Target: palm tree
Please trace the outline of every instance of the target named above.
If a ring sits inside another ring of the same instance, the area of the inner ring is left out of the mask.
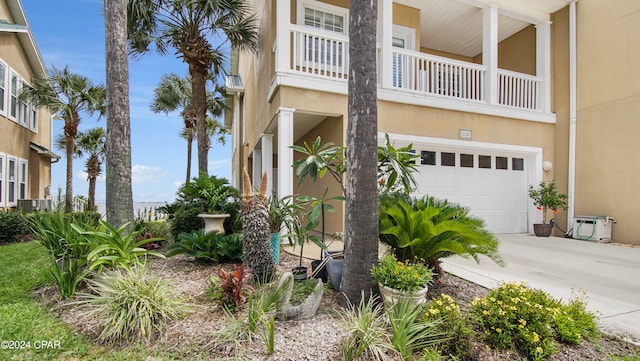
[[[131,181],[131,143],[129,89],[128,54],[127,41],[127,0],[110,0],[104,2],[106,55],[106,78],[108,103],[107,108],[106,163],[106,211],[107,221],[116,228],[133,221],[133,205]]]
[[[23,88],[20,94],[20,100],[34,103],[46,107],[65,122],[64,129],[66,156],[66,181],[65,212],[72,212],[73,186],[73,170],[74,142],[78,132],[78,126],[81,120],[80,113],[86,112],[90,115],[97,112],[102,116],[105,112],[105,105],[106,101],[105,88],[101,85],[94,85],[87,77],[69,72],[69,67],[61,68],[52,67],[46,75],[35,75],[30,86]]]
[[[216,77],[222,74],[226,56],[223,49],[229,42],[232,48],[257,52],[258,36],[255,16],[250,14],[250,9],[245,0],[198,0],[128,0],[128,30],[130,47],[134,54],[142,54],[151,50],[152,44],[160,54],[166,54],[168,48],[174,48],[180,58],[189,65],[189,71],[192,81],[192,92],[191,103],[196,122],[198,147],[198,172],[208,174],[207,169],[208,158],[206,132],[206,78],[211,75]]]
[[[79,133],[76,142],[76,146],[79,154],[87,153],[88,157],[85,164],[85,170],[89,181],[88,202],[88,210],[95,211],[95,193],[97,177],[102,173],[102,163],[104,160],[105,152],[106,134],[103,128],[99,127],[95,127]]]
[[[180,135],[187,140],[187,159],[186,184],[191,180],[192,143],[196,132],[195,116],[191,104],[191,97],[192,93],[190,76],[181,77],[174,73],[163,75],[160,81],[160,83],[154,90],[154,95],[151,106],[152,111],[158,113],[162,112],[166,114],[181,109],[181,115],[184,121],[184,127]],[[207,90],[207,112],[216,117],[221,116],[223,111],[227,109],[224,99],[225,92],[224,89],[216,85],[215,90]],[[207,116],[207,134],[210,134],[207,139],[209,146],[206,148],[209,149],[211,137],[218,135],[217,141],[224,146],[225,139],[223,136],[229,132],[216,121],[216,124],[209,125],[209,119]]]
[[[362,297],[367,298],[375,288],[375,282],[369,269],[377,262],[378,252],[377,161],[377,128],[376,35],[377,1],[361,0],[351,0],[350,5],[349,40],[349,54],[350,62],[348,90],[348,125],[346,143],[346,197],[345,220],[345,257],[341,291],[344,296],[341,300],[341,304],[359,304]]]

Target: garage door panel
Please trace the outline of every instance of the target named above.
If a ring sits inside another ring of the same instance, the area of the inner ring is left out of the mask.
[[[471,214],[484,220],[489,230],[495,233],[520,233],[527,232],[527,209],[528,205],[526,159],[523,155],[492,154],[484,149],[480,155],[492,157],[492,169],[478,168],[478,153],[471,150],[465,150],[433,149],[433,147],[425,147],[431,151],[437,151],[437,157],[443,152],[456,152],[456,166],[429,165],[421,165],[417,167],[419,171],[415,176],[418,186],[417,194],[421,196],[427,195],[445,199],[469,208]],[[525,170],[495,169],[495,156],[508,157],[509,169],[512,165],[512,158],[524,158]],[[460,167],[460,153],[469,154],[474,154],[474,168]],[[416,149],[420,149],[420,144],[413,144]]]

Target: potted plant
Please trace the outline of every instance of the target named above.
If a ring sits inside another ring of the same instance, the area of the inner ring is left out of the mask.
[[[276,264],[278,264],[280,259],[281,230],[283,226],[292,216],[292,205],[290,202],[291,195],[280,199],[274,194],[268,199],[268,222],[271,234],[270,243],[271,241],[272,256]]]
[[[550,209],[554,214],[558,214],[560,210],[567,210],[567,195],[563,194],[558,194],[554,180],[548,183],[541,181],[537,189],[530,185],[528,194],[533,201],[538,210],[542,210],[543,217],[543,222],[540,224],[534,224],[534,232],[537,237],[549,237],[552,231],[553,226],[553,222],[547,223],[547,213]]]
[[[305,242],[313,241],[318,247],[326,251],[326,247],[322,242],[320,238],[311,236],[310,233],[318,224],[318,220],[311,218],[310,211],[306,211],[300,206],[296,205],[291,208],[297,210],[292,213],[292,217],[285,222],[286,226],[289,232],[285,236],[294,247],[294,249],[296,245],[300,247],[299,265],[292,268],[294,280],[299,281],[305,280],[307,277],[307,267],[302,266],[303,251]]]
[[[185,201],[190,201],[199,202],[204,205],[207,213],[202,213],[197,216],[205,221],[205,232],[209,232],[215,230],[221,233],[226,233],[223,224],[230,215],[227,208],[230,204],[235,203],[239,197],[239,191],[235,188],[231,186],[226,178],[219,178],[215,176],[208,176],[203,174],[183,186],[179,193],[179,198]]]
[[[416,305],[424,303],[426,300],[425,296],[428,289],[428,285],[433,281],[434,272],[424,264],[419,262],[404,262],[397,260],[392,254],[388,254],[379,260],[378,264],[372,267],[371,272],[374,279],[378,282],[381,295],[384,301],[393,304],[397,303],[401,299],[409,299]]]

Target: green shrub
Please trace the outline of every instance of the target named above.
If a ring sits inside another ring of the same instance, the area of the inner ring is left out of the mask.
[[[424,319],[430,321],[440,321],[439,329],[446,334],[450,338],[438,346],[439,349],[442,354],[449,355],[459,359],[464,359],[468,356],[472,346],[472,340],[475,333],[461,312],[460,307],[451,296],[442,293],[442,295],[429,301],[426,306]]]
[[[484,228],[484,223],[481,219],[470,216],[468,209],[444,200],[440,200],[433,197],[426,197],[408,200],[406,196],[396,194],[380,198],[379,205],[380,216],[379,224],[380,240],[391,247],[398,260],[424,259],[439,274],[439,259],[453,255],[473,258],[479,262],[479,255],[485,255],[498,264],[503,263],[498,253],[499,240]]]
[[[19,240],[19,236],[26,235],[29,231],[28,224],[26,219],[22,212],[16,211],[0,211],[0,242],[15,242]]]
[[[85,241],[83,236],[71,226],[72,222],[77,222],[85,227],[91,227],[95,219],[90,213],[65,214],[57,212],[53,213],[37,213],[32,215],[29,220],[31,231],[34,235],[35,239],[49,251],[50,258],[47,273],[48,277],[57,285],[64,300],[73,296],[78,285],[88,273],[85,268],[87,256],[92,249]]]
[[[171,228],[169,223],[163,220],[158,220],[160,221],[155,221],[147,222],[144,227],[143,231],[143,235],[149,235],[153,238],[160,238],[164,239],[164,244],[169,244],[173,243],[173,238],[171,232]]]
[[[227,235],[221,234],[216,231],[205,233],[203,229],[189,233],[183,233],[179,235],[176,242],[170,246],[166,256],[173,256],[179,254],[185,254],[194,258],[216,262],[241,262],[243,257],[242,252],[242,242],[241,235],[236,233]]]
[[[397,303],[388,308],[386,311],[392,335],[391,340],[393,347],[397,350],[400,355],[402,360],[409,361],[413,359],[414,352],[421,350],[427,347],[439,344],[446,338],[446,334],[439,329],[440,322],[428,320],[424,318],[424,307],[421,305],[414,305],[411,299],[400,299]]]
[[[130,224],[130,222],[116,229],[105,221],[100,220],[100,228],[87,230],[72,224],[71,227],[84,236],[86,244],[90,247],[91,251],[86,255],[90,271],[96,269],[100,271],[105,267],[112,269],[119,268],[129,269],[132,266],[141,264],[141,257],[152,256],[165,258],[165,256],[157,252],[141,248],[144,245],[159,240],[159,238],[150,238],[137,240],[141,233],[140,230],[126,231]]]
[[[198,214],[206,213],[206,204],[203,202],[197,202],[179,202],[179,206],[177,208],[171,221],[171,232],[173,239],[177,239],[181,233],[191,233],[194,231],[204,228],[204,220],[198,217]]]
[[[507,283],[491,291],[486,297],[474,300],[470,310],[470,314],[486,342],[497,348],[503,349],[512,347],[519,350],[530,359],[537,360],[542,360],[546,359],[555,352],[555,340],[564,342],[577,343],[584,337],[590,337],[596,334],[595,316],[585,310],[583,300],[574,300],[566,306],[543,291],[529,288],[524,284]]]
[[[132,270],[122,270],[106,273],[99,277],[89,281],[89,287],[93,293],[85,293],[80,295],[80,302],[87,317],[100,331],[99,339],[108,343],[116,343],[124,341],[149,341],[155,336],[160,335],[168,323],[181,317],[189,311],[190,307],[186,301],[181,298],[175,288],[168,281],[148,275],[143,267],[137,267]]]
[[[387,331],[387,326],[382,305],[377,300],[375,297],[366,298],[363,293],[360,302],[357,306],[346,307],[346,310],[340,313],[343,322],[341,324],[348,335],[341,341],[341,348],[342,354],[346,361],[357,360],[366,355],[367,359],[378,360],[387,360],[386,351],[394,349]]]

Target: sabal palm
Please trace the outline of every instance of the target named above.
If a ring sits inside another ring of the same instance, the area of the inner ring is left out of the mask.
[[[181,77],[174,73],[161,76],[160,84],[154,89],[154,95],[151,106],[151,110],[157,113],[169,113],[175,111],[180,110],[184,121],[184,128],[179,135],[187,140],[187,159],[186,184],[191,180],[192,144],[193,140],[196,134],[196,120],[191,101],[192,95],[191,80],[190,76]],[[213,116],[221,116],[223,111],[227,109],[224,99],[224,89],[216,86],[214,91],[207,90],[207,112]],[[214,136],[218,135],[217,141],[224,145],[224,135],[228,133],[224,127],[212,125],[213,129],[207,122],[207,134],[210,134],[207,140],[208,142],[207,151],[210,146],[210,138]]]
[[[31,85],[21,91],[20,98],[30,102],[34,102],[40,106],[46,107],[65,121],[64,129],[66,158],[66,181],[65,212],[72,212],[73,186],[73,172],[74,142],[78,132],[78,126],[81,120],[80,115],[83,111],[89,114],[97,112],[102,116],[105,112],[106,95],[104,85],[94,85],[87,77],[69,72],[69,67],[61,68],[52,67],[46,76],[40,75],[33,76]]]
[[[258,37],[255,16],[250,14],[250,9],[245,0],[128,0],[128,30],[130,47],[134,54],[142,54],[151,50],[153,45],[160,54],[165,54],[169,48],[174,48],[176,52],[189,66],[189,73],[192,79],[192,93],[191,104],[196,121],[198,148],[198,169],[200,173],[207,173],[208,158],[206,132],[206,80],[209,75],[216,77],[222,73],[225,60],[224,47],[229,43],[234,49],[257,51]]]
[[[85,170],[89,181],[88,204],[88,210],[95,210],[95,194],[97,177],[101,175],[102,171],[102,165],[105,155],[106,134],[103,128],[99,127],[92,128],[80,133],[76,141],[76,146],[80,154],[86,153],[88,157],[85,163]]]
[[[389,197],[380,199],[380,213],[379,228],[381,241],[391,246],[396,256],[400,259],[406,260],[418,258],[423,259],[438,270],[439,266],[439,259],[454,255],[473,258],[479,263],[479,255],[485,255],[498,264],[502,264],[502,260],[498,253],[498,239],[484,228],[484,223],[481,219],[470,216],[467,208],[431,197],[427,197],[411,200],[401,197]]]

